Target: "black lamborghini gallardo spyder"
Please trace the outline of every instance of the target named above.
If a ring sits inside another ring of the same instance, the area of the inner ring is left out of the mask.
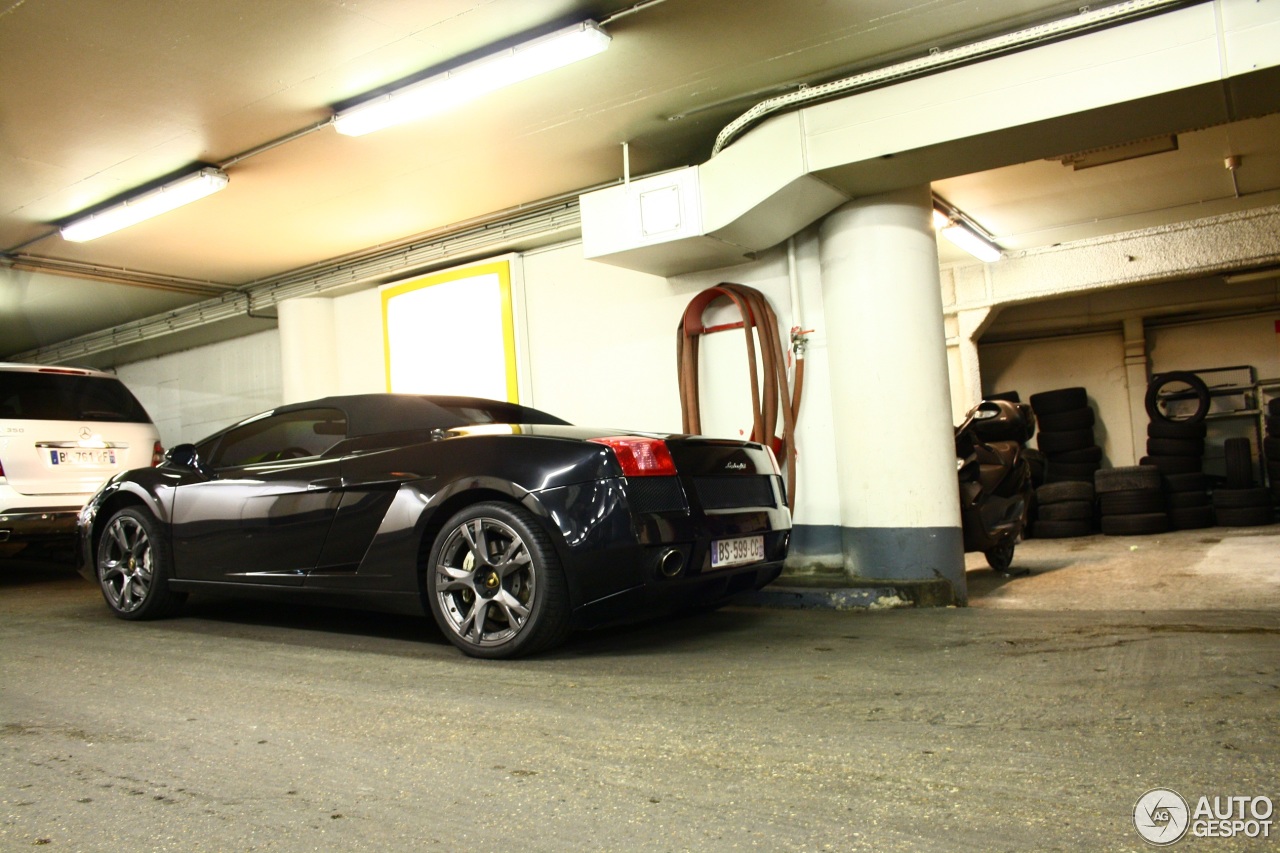
[[[109,480],[85,507],[78,522],[81,572],[100,585],[109,608],[124,620],[171,615],[191,592],[213,591],[422,614],[429,611],[448,639],[470,656],[506,658],[551,648],[576,629],[629,620],[657,611],[708,606],[776,579],[787,552],[791,523],[777,462],[769,448],[752,442],[581,428],[534,409],[486,399],[371,393],[286,405],[240,422],[195,444],[174,446],[159,466],[126,471]]]

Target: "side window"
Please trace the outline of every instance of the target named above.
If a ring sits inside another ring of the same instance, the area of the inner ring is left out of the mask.
[[[347,425],[344,413],[337,409],[317,408],[290,412],[258,419],[245,424],[225,434],[208,460],[208,464],[215,468],[237,467],[256,464],[317,456],[345,438]]]

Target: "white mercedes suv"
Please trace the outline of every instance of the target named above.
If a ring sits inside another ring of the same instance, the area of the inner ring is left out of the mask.
[[[163,453],[157,429],[140,403],[116,376],[95,370],[0,362],[0,557],[63,560],[72,555],[78,512],[107,478],[122,470],[158,464]]]

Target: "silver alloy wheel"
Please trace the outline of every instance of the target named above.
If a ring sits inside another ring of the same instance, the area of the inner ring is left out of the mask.
[[[105,531],[99,553],[98,574],[103,591],[112,607],[122,613],[131,613],[146,603],[154,578],[151,543],[146,531],[137,520],[125,514],[113,519]]]
[[[513,528],[493,517],[480,517],[467,520],[450,531],[439,551],[439,556],[433,568],[437,601],[450,629],[469,644],[484,647],[502,645],[515,637],[527,623],[531,614],[537,581],[536,569],[527,544]]]

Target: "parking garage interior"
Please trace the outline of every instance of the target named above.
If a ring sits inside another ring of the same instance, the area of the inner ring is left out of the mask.
[[[429,628],[345,611],[300,616],[222,600],[139,635],[92,609],[93,586],[51,568],[13,565],[2,586],[9,621],[4,664],[5,843],[108,849],[381,849],[396,843],[492,849],[528,814],[532,849],[779,849],[1140,848],[1132,804],[1148,790],[1274,798],[1276,581],[1272,525],[1019,543],[1021,578],[999,576],[962,549],[952,428],[985,396],[1084,387],[1104,468],[1136,467],[1147,454],[1147,384],[1168,371],[1195,372],[1212,385],[1202,471],[1224,478],[1227,441],[1246,439],[1259,486],[1268,485],[1267,418],[1280,389],[1280,7],[1271,0],[968,3],[548,2],[197,4],[159,11],[139,0],[77,8],[55,0],[27,0],[0,11],[0,361],[105,368],[135,392],[170,448],[285,403],[362,392],[476,393],[540,408],[574,423],[681,432],[676,328],[692,299],[725,281],[756,288],[774,309],[792,370],[804,359],[804,391],[794,431],[792,554],[774,590],[710,616],[576,637],[563,653],[494,670],[450,659]],[[608,38],[604,52],[435,115],[361,137],[337,129],[359,107],[585,21]],[[705,334],[698,369],[704,434],[735,439],[751,433],[752,387],[742,334]],[[87,243],[64,236],[74,223],[203,169],[226,178],[217,194]],[[146,799],[158,814],[122,824],[93,813]],[[938,226],[976,234],[995,254],[983,260],[945,239]],[[526,742],[482,743],[506,715],[532,734]],[[130,690],[118,643],[138,644],[139,688]],[[707,328],[739,319],[723,300],[702,316]],[[908,607],[927,586],[944,608]],[[1244,850],[1256,837],[1200,842]],[[614,732],[607,709],[631,704]],[[462,808],[505,816],[461,820]],[[239,676],[233,658],[262,659]]]

